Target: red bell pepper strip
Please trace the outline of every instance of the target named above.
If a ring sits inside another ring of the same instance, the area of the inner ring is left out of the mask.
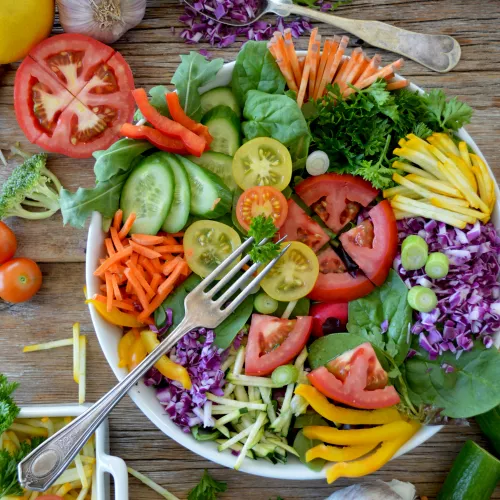
[[[138,126],[128,123],[124,123],[120,130],[121,135],[133,139],[145,139],[161,150],[173,153],[182,154],[186,154],[188,153],[184,144],[181,140],[169,137],[160,132],[160,131],[147,126]]]
[[[206,140],[175,121],[162,115],[149,103],[145,89],[135,89],[132,92],[134,98],[145,119],[155,128],[165,135],[172,138],[179,139],[184,143],[186,149],[189,153],[199,157],[205,149],[206,145]]]
[[[180,103],[178,94],[175,91],[170,93],[166,93],[166,99],[169,111],[174,120],[193,132],[202,137],[206,140],[207,144],[211,143],[213,139],[209,132],[208,127],[190,118],[185,112]]]

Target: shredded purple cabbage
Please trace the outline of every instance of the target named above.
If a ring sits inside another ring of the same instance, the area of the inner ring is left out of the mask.
[[[173,318],[172,309],[168,308],[165,311],[166,315],[166,319],[164,325],[159,329],[154,325],[150,325],[149,327],[153,332],[157,334],[161,337],[165,335],[170,327],[172,326],[173,322]]]
[[[287,28],[291,29],[292,36],[296,38],[306,32],[311,31],[312,27],[307,20],[299,18],[292,21],[286,21],[278,17],[274,23],[259,20],[248,26],[236,27],[228,26],[210,19],[203,15],[199,11],[209,12],[218,19],[224,18],[238,22],[248,22],[255,18],[259,9],[259,0],[198,0],[193,4],[196,9],[186,6],[184,15],[180,16],[180,21],[188,27],[181,32],[181,36],[188,43],[197,43],[205,40],[213,46],[224,48],[235,42],[238,36],[244,36],[249,40],[269,40],[273,35],[274,31],[278,30],[282,32]],[[322,7],[329,4],[322,3]]]
[[[434,290],[438,298],[438,306],[429,313],[414,312],[416,321],[411,330],[412,333],[419,336],[419,345],[429,353],[430,360],[447,351],[456,353],[457,359],[463,351],[472,350],[474,340],[481,340],[487,349],[493,345],[492,335],[500,329],[500,285],[497,280],[500,270],[499,258],[500,254],[500,236],[492,223],[468,225],[463,231],[440,222],[418,218],[410,218],[398,221],[399,240],[400,244],[407,236],[417,234],[426,240],[430,252],[442,252],[448,256],[450,264],[448,276],[441,279],[429,279],[424,270],[408,271],[402,267],[400,253],[396,256],[394,267],[409,288],[416,285],[425,286]]]

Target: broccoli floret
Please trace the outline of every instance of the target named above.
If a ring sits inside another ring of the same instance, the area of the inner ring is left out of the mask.
[[[48,218],[60,209],[59,192],[62,186],[56,176],[46,168],[47,154],[35,154],[29,158],[21,165],[15,168],[10,176],[4,184],[0,196],[0,220],[13,216],[35,220]],[[33,206],[34,210],[27,209]]]

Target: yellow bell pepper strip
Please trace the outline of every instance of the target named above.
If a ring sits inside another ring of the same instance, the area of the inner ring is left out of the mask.
[[[135,342],[139,336],[136,330],[132,329],[122,336],[119,342],[118,347],[118,351],[119,361],[118,365],[121,369],[123,367],[128,367],[130,363],[130,355],[132,347]]]
[[[182,366],[170,360],[167,356],[163,355],[154,366],[167,378],[180,382],[185,389],[191,389],[192,385],[188,371]],[[160,343],[155,333],[150,330],[143,330],[140,335],[143,343],[148,353],[151,353]]]
[[[305,456],[307,463],[317,458],[320,458],[328,461],[339,462],[354,460],[365,455],[374,449],[378,445],[375,443],[370,443],[370,444],[354,446],[339,447],[333,446],[328,446],[324,444],[320,444],[308,450]]]
[[[326,397],[314,387],[300,383],[295,390],[295,394],[302,396],[316,412],[326,419],[336,423],[355,425],[374,425],[391,423],[402,419],[398,411],[394,408],[387,408],[372,410],[361,410],[338,407],[328,401]]]
[[[139,328],[144,327],[144,323],[142,323],[133,315],[125,313],[113,307],[111,312],[108,312],[106,304],[93,299],[88,299],[84,302],[87,304],[92,304],[98,312],[104,319],[113,324],[119,326],[133,328]]]
[[[132,345],[130,349],[129,355],[128,364],[129,371],[131,371],[143,361],[147,357],[147,352],[145,347],[142,341],[140,336],[138,336]]]
[[[371,428],[361,429],[340,430],[324,426],[306,426],[303,430],[304,436],[310,439],[314,439],[331,444],[340,445],[361,445],[371,443],[379,443],[383,441],[394,439],[403,434],[411,429],[410,424],[402,420]]]
[[[327,482],[330,484],[340,477],[360,477],[375,472],[388,462],[400,448],[404,444],[417,432],[420,427],[419,423],[413,421],[407,425],[410,427],[397,437],[397,438],[382,442],[381,446],[372,454],[358,461],[344,462],[340,462],[335,464],[326,470],[326,474]]]

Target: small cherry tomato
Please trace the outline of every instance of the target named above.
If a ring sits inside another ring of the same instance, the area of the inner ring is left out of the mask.
[[[15,258],[3,264],[0,268],[0,298],[8,302],[17,303],[26,301],[33,297],[39,290],[42,284],[42,274],[37,264],[32,260],[25,258]]]
[[[16,251],[17,247],[17,242],[14,234],[10,228],[4,223],[0,221],[0,264],[4,263],[11,259],[14,255]]]

